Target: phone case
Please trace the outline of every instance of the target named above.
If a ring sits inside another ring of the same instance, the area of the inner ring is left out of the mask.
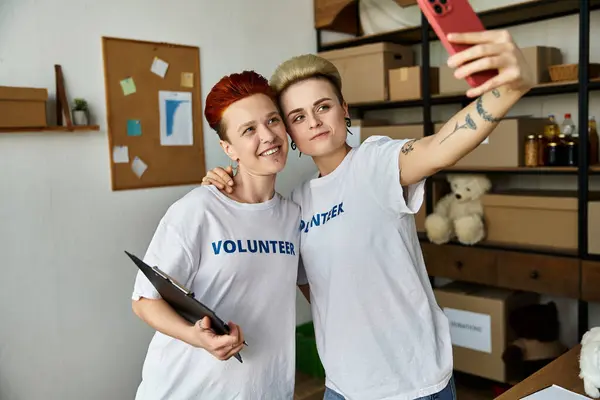
[[[480,19],[471,6],[468,0],[417,0],[419,7],[428,20],[434,31],[450,55],[454,55],[472,46],[470,45],[456,44],[448,41],[446,36],[450,33],[476,32],[486,30]],[[467,76],[465,79],[471,87],[477,87],[484,83],[488,80],[497,75],[498,70],[486,70]]]

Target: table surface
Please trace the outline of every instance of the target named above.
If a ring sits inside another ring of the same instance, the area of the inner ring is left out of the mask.
[[[577,345],[545,367],[541,369],[516,385],[506,392],[496,398],[496,400],[518,400],[524,397],[554,384],[579,394],[586,396],[583,386],[583,381],[578,377],[579,373],[579,355],[581,346]]]

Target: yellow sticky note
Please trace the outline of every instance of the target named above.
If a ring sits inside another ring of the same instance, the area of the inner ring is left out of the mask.
[[[182,72],[181,75],[181,86],[184,87],[188,87],[190,88],[194,87],[194,74],[190,72]]]
[[[120,81],[121,86],[124,94],[126,96],[132,94],[136,92],[136,87],[133,78],[129,77]]]

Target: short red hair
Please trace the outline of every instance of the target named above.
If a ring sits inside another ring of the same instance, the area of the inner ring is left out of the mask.
[[[244,71],[240,73],[235,73],[224,77],[218,82],[213,87],[206,98],[205,110],[204,114],[209,126],[217,132],[221,139],[225,139],[225,128],[222,123],[222,118],[224,113],[231,104],[250,96],[257,94],[263,94],[269,97],[277,104],[275,92],[270,86],[267,79],[261,75],[253,71]]]

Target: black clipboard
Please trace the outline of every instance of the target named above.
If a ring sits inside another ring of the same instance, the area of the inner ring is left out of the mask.
[[[194,293],[186,288],[156,266],[151,267],[139,258],[126,251],[125,252],[132,260],[153,285],[164,300],[180,315],[189,322],[194,324],[206,316],[208,316],[211,322],[211,328],[216,334],[220,335],[229,334],[230,330],[229,326],[217,316],[215,312],[200,302],[195,298]],[[239,353],[233,356],[240,362],[243,361]]]

